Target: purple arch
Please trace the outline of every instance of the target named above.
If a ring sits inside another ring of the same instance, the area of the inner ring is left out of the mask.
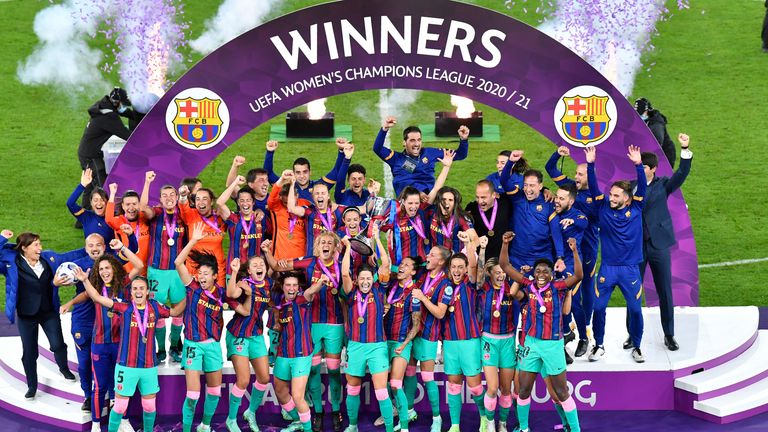
[[[524,122],[558,145],[565,144],[553,122],[554,109],[565,92],[577,86],[590,85],[604,90],[616,104],[615,131],[599,148],[598,174],[603,186],[616,179],[634,178],[633,168],[626,158],[626,145],[634,144],[660,155],[659,175],[670,175],[672,170],[653,136],[628,102],[603,76],[569,49],[535,29],[508,16],[475,6],[446,0],[417,2],[409,0],[377,0],[362,2],[348,0],[324,4],[291,13],[255,28],[224,45],[199,62],[174,84],[145,118],[130,138],[110,174],[109,181],[120,183],[123,188],[140,188],[144,177],[135,175],[151,167],[157,174],[156,188],[165,183],[178,184],[181,178],[198,174],[220,153],[246,133],[279,114],[318,98],[349,92],[372,89],[407,88],[462,95],[500,110]],[[221,142],[206,150],[193,150],[183,147],[174,140],[166,126],[166,109],[181,91],[195,87],[209,89],[221,97],[228,107],[230,117],[228,129]],[[676,305],[698,305],[698,277],[696,249],[689,217],[682,194],[678,191],[668,199],[678,241],[672,252],[673,291]],[[424,72],[420,77],[411,75],[345,79],[345,70],[388,65],[457,72],[475,76],[475,84],[481,79],[507,87],[507,95],[514,91],[530,99],[526,110],[516,104],[518,97],[508,100],[476,88],[433,79]],[[296,31],[308,40],[313,23],[318,31],[317,61],[312,63],[302,56],[293,70],[270,39],[277,36],[291,49],[291,31]],[[365,18],[370,16],[374,51],[371,55],[352,39],[350,56],[345,57],[339,22],[346,20],[365,37]],[[406,16],[411,16],[410,54],[390,37],[388,53],[381,53],[380,34],[383,15],[402,33]],[[285,97],[280,88],[290,83],[328,74],[332,77],[338,70],[344,79]],[[426,27],[438,39],[425,42],[426,49],[439,50],[438,56],[418,51],[420,28],[427,16],[444,21]],[[474,29],[475,39],[467,45],[468,58],[459,46],[447,54],[445,41],[453,26],[457,38],[461,39]],[[254,112],[250,105],[257,99],[274,91],[282,98]],[[648,305],[659,304],[649,278],[645,279]],[[325,23],[331,23],[337,42],[330,49],[325,37]],[[582,151],[573,151],[576,162],[583,162]],[[338,51],[338,58],[332,59],[332,51]]]

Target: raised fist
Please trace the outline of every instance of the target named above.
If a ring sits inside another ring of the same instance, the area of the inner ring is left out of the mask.
[[[278,147],[278,141],[274,140],[268,140],[266,144],[266,150],[271,152],[276,150]]]
[[[388,131],[391,127],[395,126],[397,122],[395,117],[391,116],[387,116],[382,122],[382,129],[386,131]]]
[[[234,157],[233,162],[233,166],[238,167],[239,167],[245,164],[246,160],[246,158],[240,155],[238,155]]]
[[[145,174],[145,182],[150,183],[154,181],[156,177],[156,173],[153,171],[147,171]]]
[[[570,151],[569,147],[565,146],[559,146],[557,150],[558,154],[562,157],[569,157],[570,155]]]

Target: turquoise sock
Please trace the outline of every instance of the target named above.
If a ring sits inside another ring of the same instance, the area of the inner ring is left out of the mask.
[[[311,421],[312,420],[305,422],[302,423],[303,431],[306,432],[312,432]]]
[[[313,407],[316,413],[323,413],[322,396],[322,387],[320,369],[321,371],[321,365],[316,366],[312,366],[311,369],[308,383],[309,395],[312,400]]]
[[[484,404],[484,392],[476,396],[472,396],[472,398],[476,405],[478,409],[478,412],[480,416],[487,416]],[[491,420],[493,417],[493,413],[491,413]]]
[[[414,408],[414,404],[415,395],[417,388],[417,376],[409,376],[405,375],[403,382],[403,390],[407,399],[407,405],[409,410]]]
[[[448,401],[450,416],[451,421],[452,425],[460,425],[461,412],[462,406],[462,397],[461,393],[456,395],[448,394]]]
[[[122,414],[117,413],[114,409],[110,413],[109,418],[108,431],[111,432],[117,432],[119,428],[121,421],[123,417]]]
[[[155,328],[155,335],[157,346],[157,350],[158,352],[162,351],[166,351],[166,346],[165,342],[166,334],[166,329],[167,328],[164,327],[160,328]]]
[[[178,344],[181,340],[182,326],[176,325],[171,325],[170,336],[170,343],[172,347]]]
[[[143,414],[143,425],[144,431],[149,431],[149,432],[153,431],[157,413],[155,412],[157,411],[149,412],[144,411]]]
[[[395,399],[397,408],[399,412],[399,418],[401,430],[407,430],[409,422],[408,407],[408,400],[405,393],[402,389],[397,389],[395,393]]]
[[[184,432],[190,432],[192,425],[194,417],[195,410],[198,400],[194,399],[185,398],[185,400],[182,411],[183,429]]]
[[[385,427],[387,432],[392,432],[394,420],[393,419],[393,411],[391,399],[387,398],[386,399],[378,401],[381,413],[384,419]],[[407,417],[407,413],[403,413]]]
[[[439,391],[437,385],[434,381],[428,381],[424,383],[427,393],[428,397],[431,407],[433,417],[440,415],[439,406]]]
[[[228,419],[233,420],[237,419],[237,414],[242,401],[242,397],[238,397],[233,395],[230,390],[229,397],[229,401],[228,399],[229,404]]]
[[[510,408],[501,407],[500,409],[499,407],[499,421],[505,423],[508,419]]]
[[[252,389],[249,405],[249,410],[255,413],[260,406],[265,392],[256,389],[254,384],[254,386]]]
[[[288,415],[291,417],[292,421],[298,421],[299,419],[299,415],[296,408],[291,409],[293,410],[288,411]]]
[[[520,430],[524,430],[529,428],[529,418],[530,404],[522,405],[518,403],[516,411],[517,413]]]
[[[331,406],[332,406],[332,411],[336,412],[340,410],[341,400],[341,378],[340,369],[329,369],[328,372],[329,389]]]
[[[483,400],[483,408],[487,420],[491,421],[495,420],[495,411],[496,410],[492,411],[485,409],[485,405]],[[498,396],[497,398],[497,405],[498,403]]]
[[[346,401],[347,412],[349,420],[349,424],[352,426],[356,426],[358,423],[358,415],[360,404],[360,395],[351,395],[347,394]],[[391,416],[391,410],[390,413]]]
[[[561,404],[552,402],[554,405],[563,425],[567,425],[568,423],[567,419],[566,418],[564,410]]]
[[[211,421],[216,409],[219,402],[220,396],[216,396],[212,395],[206,393],[204,404],[202,423],[206,425],[210,425]]]
[[[571,432],[581,432],[578,416],[577,409],[575,408],[570,411],[564,411],[564,416],[566,417],[568,426],[570,427]]]

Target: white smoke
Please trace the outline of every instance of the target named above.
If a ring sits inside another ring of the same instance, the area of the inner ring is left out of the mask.
[[[407,89],[380,89],[379,110],[379,122],[388,116],[393,116],[400,122],[408,120],[411,115],[410,107],[415,103],[419,96],[420,91]],[[383,162],[384,178],[383,182],[384,188],[384,196],[388,198],[394,198],[393,179],[390,166]],[[390,136],[396,132],[390,131],[386,138],[385,145],[386,148],[391,148]]]
[[[652,47],[649,43],[657,24],[666,10],[662,0],[639,1],[615,0],[592,0],[588,2],[576,2],[568,0],[558,0],[555,11],[552,16],[539,26],[539,29],[569,48],[583,58],[604,75],[626,97],[631,95],[635,77],[642,66],[641,57],[645,50]]]
[[[190,42],[191,48],[203,54],[208,54],[241,34],[262,23],[268,13],[278,1],[274,0],[226,0],[220,5],[215,17],[206,22],[206,29],[200,37]]]
[[[39,40],[39,44],[29,56],[18,64],[17,77],[24,85],[50,85],[70,91],[80,92],[107,87],[98,67],[102,59],[101,52],[88,46],[87,42],[95,33],[97,25],[96,11],[105,9],[105,5],[82,4],[74,0],[69,0],[61,4],[53,5],[38,12],[34,21],[34,31]]]

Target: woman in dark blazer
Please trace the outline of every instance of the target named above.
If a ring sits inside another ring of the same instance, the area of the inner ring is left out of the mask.
[[[23,348],[22,360],[28,387],[25,398],[34,399],[37,389],[38,330],[41,326],[48,339],[58,367],[65,379],[75,382],[75,376],[69,371],[67,363],[67,347],[63,338],[59,312],[60,303],[57,286],[66,282],[55,277],[56,270],[62,262],[78,260],[86,255],[84,248],[62,254],[43,250],[39,235],[27,232],[19,234],[16,244],[7,243],[14,233],[4,229],[0,234],[0,273],[6,277],[6,316],[13,323],[18,315],[18,326]]]

